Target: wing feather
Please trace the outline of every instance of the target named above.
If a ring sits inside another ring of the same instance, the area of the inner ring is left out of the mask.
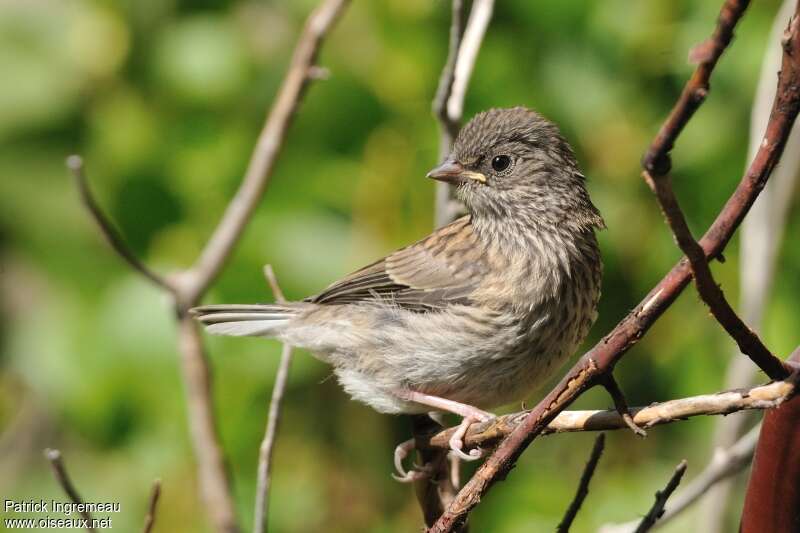
[[[332,305],[348,304],[379,300],[385,300],[406,309],[423,312],[440,309],[455,303],[469,303],[471,295],[487,270],[487,266],[481,255],[474,252],[478,243],[468,216],[439,229],[423,240],[395,252],[383,259],[361,269],[333,284],[319,294],[306,299],[311,302]]]

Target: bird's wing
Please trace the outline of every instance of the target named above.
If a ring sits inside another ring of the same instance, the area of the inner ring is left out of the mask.
[[[308,298],[310,302],[333,305],[382,300],[413,311],[424,312],[443,308],[452,303],[469,303],[471,294],[478,285],[488,269],[482,249],[467,216],[437,230],[423,240],[395,252],[385,258],[359,270],[330,286],[318,295]]]

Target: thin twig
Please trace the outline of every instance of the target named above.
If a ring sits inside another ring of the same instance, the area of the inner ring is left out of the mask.
[[[450,97],[447,101],[447,112],[450,120],[458,120],[462,117],[465,95],[477,58],[482,42],[492,16],[494,0],[474,0],[459,49],[458,57],[455,65]]]
[[[292,359],[292,346],[284,344],[282,350],[281,357],[273,388],[264,437],[259,449],[259,455],[253,529],[254,533],[265,533],[268,529],[269,491],[271,484],[271,470],[274,447],[281,415],[282,402],[285,392]],[[278,303],[286,303],[284,294],[279,285],[271,265],[265,265],[264,274]]]
[[[581,394],[597,382],[597,376],[611,371],[615,365],[674,301],[690,280],[691,270],[685,261],[680,261],[654,288],[637,307],[594,347],[582,357],[552,390],[536,406],[518,427],[502,442],[465,485],[431,530],[435,532],[453,531],[479,502],[496,481],[505,477],[523,452],[554,418]],[[755,158],[734,192],[700,242],[707,259],[719,256],[766,183],[780,158],[800,107],[800,53],[793,50],[798,44],[797,31],[786,35],[781,73],[769,123]]]
[[[175,288],[165,279],[150,269],[141,261],[134,254],[108,217],[99,206],[92,193],[86,177],[83,159],[77,155],[70,155],[66,161],[66,165],[74,177],[81,201],[91,216],[106,241],[116,254],[132,268],[157,286],[173,294]]]
[[[625,397],[622,391],[612,373],[608,373],[600,378],[601,383],[611,397],[617,411],[620,415],[625,423],[637,436],[646,437],[647,435],[646,431],[637,425],[634,421]]]
[[[135,269],[169,292],[174,298],[183,376],[186,389],[189,424],[198,467],[198,478],[203,500],[217,531],[238,532],[228,475],[216,425],[211,388],[211,373],[204,346],[196,325],[186,312],[196,305],[216,278],[232,252],[264,191],[292,120],[309,80],[323,78],[326,72],[315,64],[321,44],[350,0],[323,0],[310,15],[298,40],[290,66],[259,137],[240,187],[193,267],[166,279],[155,274],[141,264],[125,247],[122,240],[92,198],[81,172],[81,158],[70,158],[68,164],[77,178],[79,190],[89,211],[113,249]]]
[[[716,450],[711,460],[702,472],[672,498],[665,507],[664,513],[654,528],[661,528],[672,519],[705,496],[712,487],[742,471],[751,461],[759,437],[760,425],[753,428],[727,449]],[[635,520],[620,524],[607,524],[598,529],[599,533],[630,533],[634,532],[640,521]]]
[[[682,460],[676,468],[673,475],[664,489],[656,492],[654,504],[642,520],[634,533],[645,533],[651,529],[664,512],[664,507],[668,499],[679,484],[686,470],[687,464],[686,460]]]
[[[157,507],[161,491],[161,479],[156,479],[153,484],[148,507],[148,511],[146,515],[143,529],[143,533],[151,533],[155,523]]]
[[[600,433],[596,438],[592,451],[583,471],[576,493],[565,514],[562,520],[557,527],[557,533],[567,533],[588,494],[588,487],[605,446],[605,433]]]
[[[714,279],[702,248],[692,235],[685,218],[672,189],[669,174],[657,177],[650,174],[645,170],[643,174],[647,182],[654,191],[669,226],[679,246],[689,260],[698,293],[716,319],[736,342],[741,352],[745,354],[772,379],[784,379],[790,372],[784,365],[763,343],[755,332],[744,323],[727,300],[721,288]]]
[[[452,16],[450,31],[448,56],[442,71],[436,94],[432,104],[432,109],[440,127],[439,162],[443,161],[451,151],[461,123],[465,96],[474,66],[493,11],[494,0],[474,0],[467,23],[464,26],[463,0],[453,0],[451,7]],[[455,198],[453,186],[437,181],[436,193],[435,225],[439,227],[449,223],[463,212],[463,205]]]
[[[784,379],[790,372],[766,347],[757,336],[740,318],[725,297],[719,285],[715,282],[703,250],[691,233],[683,213],[672,189],[669,171],[671,165],[670,152],[677,137],[708,95],[710,75],[723,52],[733,37],[733,29],[748,5],[749,0],[727,0],[723,6],[713,35],[690,52],[690,59],[696,61],[698,65],[664,124],[643,158],[643,176],[656,195],[660,206],[678,245],[689,260],[698,292],[716,319],[737,343],[741,351],[745,354],[772,379]]]
[[[83,508],[84,502],[78,493],[69,476],[64,465],[61,452],[56,449],[47,449],[43,452],[50,463],[56,479],[66,494],[73,503],[79,506],[79,514],[85,522],[85,527],[87,531],[93,532],[96,530],[92,526],[93,521],[89,512]]]
[[[308,18],[295,49],[290,66],[259,137],[243,180],[239,188],[191,271],[187,284],[191,291],[191,296],[200,297],[214,280],[229,257],[264,192],[292,121],[309,81],[316,78],[315,62],[322,43],[348,4],[350,0],[323,0]]]
[[[746,410],[764,410],[776,408],[797,394],[797,385],[794,377],[785,381],[775,382],[746,389],[739,389],[666,401],[648,406],[631,408],[630,412],[634,423],[638,426],[649,428],[699,416],[725,415]],[[628,428],[627,424],[617,409],[603,410],[584,410],[562,411],[548,425],[542,434],[589,431],[604,431]],[[472,425],[463,439],[466,447],[487,447],[513,432],[528,416],[527,410],[502,416],[490,421]],[[425,438],[418,439],[418,446],[447,449],[449,439],[456,428],[452,427]]]

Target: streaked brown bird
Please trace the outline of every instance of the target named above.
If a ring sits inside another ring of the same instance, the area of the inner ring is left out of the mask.
[[[591,201],[572,150],[555,125],[527,108],[493,109],[476,115],[459,133],[451,156],[427,177],[454,184],[468,214],[419,241],[353,273],[319,293],[300,302],[260,305],[210,305],[192,310],[211,333],[271,337],[308,350],[332,365],[341,385],[353,397],[384,413],[422,413],[434,410],[452,412],[464,418],[450,444],[453,451],[466,460],[478,458],[481,450],[463,451],[463,436],[470,424],[493,416],[484,410],[524,399],[572,354],[594,323],[600,291],[602,266],[595,231],[604,227],[603,219]],[[403,476],[402,458],[408,450],[406,442],[395,451],[399,471]]]

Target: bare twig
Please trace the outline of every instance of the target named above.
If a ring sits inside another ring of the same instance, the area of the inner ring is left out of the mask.
[[[673,475],[664,489],[656,492],[654,504],[642,520],[634,533],[645,533],[651,529],[664,512],[664,508],[668,499],[679,484],[686,470],[687,462],[683,459],[676,468]]]
[[[91,216],[103,236],[112,249],[133,269],[156,285],[170,293],[174,293],[174,288],[167,280],[150,269],[142,262],[136,256],[128,246],[109,218],[100,207],[93,195],[87,181],[83,159],[77,155],[70,155],[66,161],[66,165],[74,177],[81,201]]]
[[[271,485],[271,470],[274,447],[280,420],[282,402],[285,392],[292,359],[292,346],[284,344],[282,350],[281,357],[273,388],[265,434],[259,449],[259,455],[253,532],[258,533],[265,533],[268,529],[269,490]],[[278,303],[284,303],[286,299],[278,283],[271,265],[265,265],[264,274]]]
[[[601,377],[601,383],[611,397],[617,411],[620,415],[625,423],[637,436],[646,437],[647,435],[646,431],[637,425],[634,421],[623,393],[612,373],[608,373]]]
[[[782,379],[790,374],[782,362],[771,353],[752,330],[743,322],[726,299],[719,285],[715,282],[703,250],[692,235],[682,211],[672,189],[669,175],[670,161],[670,152],[678,135],[708,95],[710,75],[719,58],[733,37],[733,28],[750,2],[746,0],[727,0],[721,10],[716,30],[711,38],[694,48],[689,57],[697,61],[698,65],[665,123],[643,158],[644,178],[656,194],[659,204],[679,246],[689,260],[698,292],[716,319],[736,341],[741,351],[747,355],[772,379]]]
[[[51,465],[55,477],[58,482],[66,494],[73,503],[79,505],[79,513],[81,517],[85,522],[87,531],[93,532],[96,530],[92,526],[92,518],[88,511],[83,508],[84,502],[78,493],[69,476],[64,465],[61,452],[56,449],[46,449],[44,453]]]
[[[638,426],[648,428],[698,416],[725,415],[744,410],[763,410],[775,408],[794,396],[798,390],[793,377],[785,381],[775,382],[747,389],[737,389],[718,393],[671,400],[644,407],[631,408],[630,412],[634,423]],[[549,424],[542,434],[569,432],[614,430],[628,428],[627,424],[617,409],[603,410],[584,410],[562,411]],[[478,446],[487,447],[513,432],[525,419],[529,412],[523,411],[502,416],[490,421],[472,425],[464,438],[464,445],[470,447]],[[449,439],[456,428],[452,427],[425,438],[418,440],[418,446],[447,449]]]
[[[595,442],[588,461],[583,471],[576,493],[565,514],[562,520],[557,527],[557,533],[567,533],[569,530],[583,502],[588,494],[588,487],[600,458],[604,449],[605,441],[605,434],[601,433],[596,437]]]
[[[350,0],[323,0],[308,18],[293,55],[290,66],[259,137],[243,180],[239,189],[229,204],[220,222],[203,250],[188,279],[189,299],[193,302],[202,295],[223,267],[250,218],[264,191],[294,115],[309,81],[315,77],[315,62],[322,43]]]
[[[698,292],[715,318],[736,342],[741,352],[745,354],[772,379],[782,379],[789,375],[789,371],[779,359],[773,355],[760,339],[757,334],[744,323],[726,299],[721,288],[714,279],[702,248],[693,237],[672,189],[669,175],[656,176],[644,171],[643,176],[657,196],[660,206],[680,248],[686,255],[690,263],[693,275]]]
[[[143,529],[143,533],[151,533],[155,523],[156,512],[161,490],[161,479],[156,479],[153,484],[152,490],[148,507],[148,511],[145,517],[145,521]]]
[[[640,339],[664,311],[668,308],[690,280],[691,270],[684,259],[677,264],[640,304],[591,350],[582,356],[556,387],[542,399],[516,429],[503,440],[459,493],[431,530],[435,532],[453,531],[467,516],[496,481],[505,477],[521,454],[555,417],[586,390],[595,384],[598,376],[611,371],[620,358]],[[797,31],[792,31],[785,40],[783,63],[771,117],[762,142],[754,159],[739,185],[699,243],[708,259],[719,256],[755,200],[779,161],[800,106],[800,51],[793,50],[798,44]],[[723,12],[729,7],[726,2]]]
[[[450,152],[459,129],[463,113],[464,100],[475,62],[493,11],[494,0],[474,0],[466,26],[463,21],[463,0],[453,0],[448,57],[441,73],[439,84],[432,106],[433,113],[439,122],[440,130],[439,160],[443,161]],[[439,227],[448,223],[457,217],[463,210],[461,203],[455,198],[453,186],[437,181],[436,192],[435,226]]]
[[[186,312],[199,301],[220,272],[240,237],[264,191],[289,127],[309,80],[324,77],[325,71],[314,64],[323,41],[350,0],[323,0],[310,15],[296,46],[290,66],[254,149],[248,168],[239,189],[193,267],[166,279],[152,272],[132,255],[91,196],[82,173],[81,159],[73,156],[67,163],[76,176],[82,197],[94,220],[115,251],[135,269],[172,295],[176,311],[179,345],[188,406],[190,431],[198,465],[200,487],[206,507],[217,531],[237,532],[233,500],[223,454],[217,432],[211,389],[211,374],[205,351],[198,330]]]
[[[463,36],[454,70],[454,77],[451,89],[451,94],[447,101],[447,112],[450,120],[459,120],[463,113],[463,107],[466,92],[482,42],[492,16],[494,0],[474,0]]]
[[[440,127],[439,160],[443,161],[449,154],[459,128],[460,116],[451,117],[448,111],[448,102],[451,97],[451,91],[454,79],[454,73],[459,52],[462,36],[464,32],[463,9],[463,0],[453,0],[451,6],[451,22],[448,55],[440,76],[438,87],[432,105],[432,112],[437,119]]]
[[[664,513],[653,529],[662,527],[681,512],[699,500],[711,488],[715,486],[721,481],[729,478],[744,469],[751,461],[759,435],[760,426],[756,426],[747,433],[729,448],[717,450],[712,459],[701,473],[673,497],[665,507]],[[634,532],[640,521],[636,520],[621,524],[608,524],[601,527],[598,531],[602,533],[630,533]]]
[[[711,37],[691,50],[689,54],[690,61],[698,64],[692,76],[685,86],[678,100],[642,159],[642,166],[650,173],[656,175],[663,175],[669,172],[671,165],[669,154],[673,147],[676,139],[708,94],[710,76],[718,60],[733,38],[733,30],[749,4],[749,0],[726,0],[721,8],[716,27]]]

